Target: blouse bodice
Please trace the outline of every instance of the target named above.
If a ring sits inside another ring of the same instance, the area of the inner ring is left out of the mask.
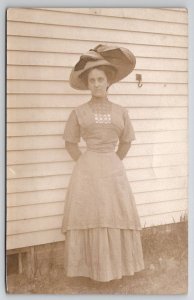
[[[125,143],[130,142],[135,139],[135,135],[129,116],[127,108],[121,106],[110,101],[107,98],[102,100],[97,100],[92,99],[89,101],[73,109],[68,118],[65,128],[64,132],[63,137],[66,141],[74,143],[79,143],[81,138],[86,142],[87,148],[92,151],[103,152],[110,152],[115,151],[115,148],[118,142],[121,143]]]

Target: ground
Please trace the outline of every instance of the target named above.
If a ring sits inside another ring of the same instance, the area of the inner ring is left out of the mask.
[[[36,274],[34,278],[29,280],[24,274],[11,274],[7,279],[8,292],[11,293],[22,294],[26,293],[27,294],[145,294],[187,294],[187,247],[187,222],[181,222],[164,230],[158,230],[158,228],[146,229],[142,231],[142,242],[144,255],[145,267],[143,271],[135,273],[135,276],[125,276],[119,280],[113,280],[109,282],[99,282],[83,277],[68,278],[63,275],[63,270],[62,266],[52,266],[52,269],[44,275],[40,275]]]

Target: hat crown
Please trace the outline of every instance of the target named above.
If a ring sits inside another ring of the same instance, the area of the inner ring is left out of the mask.
[[[94,50],[95,49],[90,49],[89,51],[82,55],[81,54],[81,58],[83,56],[87,56],[91,57],[95,59],[102,59],[103,57],[99,54],[101,53]]]
[[[121,63],[122,59],[124,60],[128,60],[129,58],[133,58],[136,62],[135,57],[131,51],[129,51],[129,49],[122,47],[116,47],[111,45],[99,44],[94,49],[90,49],[89,53],[91,50],[92,52],[95,51],[95,52],[100,54],[100,56],[104,58],[105,57],[111,57],[115,59],[115,62],[119,58]]]

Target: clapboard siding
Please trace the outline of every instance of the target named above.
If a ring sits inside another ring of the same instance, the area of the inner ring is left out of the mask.
[[[10,208],[9,210],[10,216],[9,213],[7,217],[8,223],[13,214],[16,217],[10,221],[12,228],[9,228],[9,232],[15,234],[32,231],[45,230],[55,228],[60,228],[60,224],[62,217],[62,213],[64,204],[61,202],[58,203],[57,202],[44,204],[29,205],[28,207],[22,206],[19,208]],[[181,208],[182,210],[186,209],[186,203],[185,199],[178,199],[169,201],[166,202],[164,201],[156,203],[152,203],[145,205],[139,204],[139,209],[140,217],[152,214],[157,214],[159,209],[161,214],[169,211],[169,206],[172,211],[176,211],[177,207]],[[19,225],[21,220],[22,227]],[[29,224],[27,223],[29,219]]]
[[[41,149],[53,149],[64,148],[64,143],[61,137],[63,133],[62,131],[60,135],[41,136],[21,137],[10,137],[7,141],[7,150],[20,150]],[[187,130],[170,130],[172,131],[162,130],[164,131],[159,130],[154,132],[148,131],[150,132],[136,132],[136,144],[148,143],[153,144],[157,143],[178,142],[183,142],[187,143],[187,136],[188,138]],[[83,147],[83,142],[79,144]]]
[[[64,195],[68,192],[64,189],[58,189],[56,190],[51,190],[28,192],[14,193],[10,193],[7,204],[8,207],[13,207],[33,205],[44,203],[64,202]],[[138,192],[136,192],[136,200],[137,204],[144,204],[157,202],[168,201],[179,199],[183,199],[187,198],[187,189],[183,187],[175,187],[171,189],[170,189],[154,191]]]
[[[13,51],[8,51],[7,56],[7,60],[8,64],[15,65],[20,64],[18,65],[38,66],[36,65],[45,66],[57,66],[70,67],[74,62],[79,60],[79,55],[69,54],[64,55],[63,53],[52,53],[32,52],[29,56],[29,53],[24,51],[19,51],[15,52]],[[136,65],[137,69],[146,70],[149,66],[151,70],[183,71],[187,71],[187,61],[185,60],[169,58],[150,58],[148,59],[143,57],[139,57]]]
[[[15,81],[8,82],[7,93],[20,93],[20,91],[25,94],[26,93],[31,93],[40,94],[44,93],[53,94],[61,94],[65,93],[70,94],[74,94],[73,88],[70,87],[68,83],[64,82],[55,82],[52,84],[42,81],[43,82],[36,81],[38,82],[32,81],[34,82],[28,81]],[[150,93],[158,95],[160,90],[160,94],[179,95],[187,95],[187,85],[181,84],[169,84],[157,83],[153,84],[148,83],[143,85],[139,94],[145,94],[149,95]],[[121,83],[116,86],[110,86],[110,94],[116,93],[125,95],[129,93],[129,92],[134,95],[137,93],[137,88],[134,84],[130,83]],[[87,94],[83,90],[80,94]]]
[[[13,36],[9,35],[7,39],[7,43],[9,47],[9,51],[29,51],[45,53],[51,53],[76,54],[78,55],[82,53],[86,47],[90,48],[93,47],[93,42],[87,41],[68,40],[68,45],[66,46],[65,40],[61,39],[52,38],[44,37],[39,38],[34,36],[33,37],[19,36]],[[140,44],[120,43],[121,46],[126,47],[130,47],[133,51],[138,57],[142,57],[142,50],[145,57],[161,57],[172,58],[187,59],[187,47],[176,47],[174,44],[172,47],[160,45]],[[114,42],[110,42],[110,44],[114,45]],[[14,47],[12,46],[14,42]]]
[[[64,25],[80,27],[93,28],[109,29],[119,31],[119,30],[126,31],[142,31],[142,26],[144,32],[158,33],[178,35],[187,35],[187,24],[183,25],[178,23],[177,24],[171,23],[167,28],[166,24],[161,22],[159,27],[155,26],[158,25],[158,21],[143,20],[139,19],[139,20],[131,18],[119,18],[103,16],[97,15],[99,16],[84,14],[84,19],[82,14],[77,14],[63,11],[63,13],[59,12],[52,11],[34,10],[22,9],[17,12],[10,15],[9,20],[17,21],[28,23],[55,25],[63,26]]]
[[[43,190],[49,190],[56,189],[67,188],[69,181],[69,175],[53,175],[55,176],[38,177],[32,178],[13,179],[9,180],[9,193],[32,192],[36,190],[42,191]],[[156,190],[177,188],[181,187],[185,187],[188,179],[184,176],[175,176],[172,178],[156,178],[152,180],[139,180],[131,183],[133,192],[143,192]]]
[[[30,68],[27,66],[9,65],[7,69],[7,77],[9,80],[32,81],[50,81],[53,85],[56,81],[63,82],[68,81],[71,69],[69,68],[53,67],[37,66],[33,66],[33,68]],[[156,70],[148,71],[141,70],[142,77],[144,78],[144,83],[158,83],[164,83],[173,84],[171,83],[179,84],[183,84],[187,83],[187,79],[185,71],[180,72],[174,71],[160,71]],[[123,82],[135,82],[135,74],[132,73],[131,76],[128,76],[121,81]]]
[[[187,47],[187,37],[180,35],[171,35],[156,33],[145,33],[141,31],[137,32],[129,31],[118,31],[116,35],[114,29],[106,30],[108,29],[90,28],[67,26],[63,26],[49,25],[30,23],[17,22],[9,21],[7,25],[7,33],[13,35],[37,37],[52,38],[76,40],[90,40],[94,42],[103,42],[108,39],[111,42],[123,43],[126,42],[126,34],[129,41],[133,41],[134,44],[140,44],[159,45],[177,47]]]
[[[49,107],[54,108],[61,107],[72,108],[78,105],[80,105],[88,101],[88,95],[76,95],[76,99],[74,95],[50,95],[42,94],[37,97],[37,95],[29,94],[9,94],[9,96],[7,99],[7,103],[9,108],[36,108],[34,107],[44,108]],[[110,99],[114,102],[118,104],[122,103],[123,106],[128,107],[143,107],[141,108],[150,107],[187,107],[188,103],[188,99],[187,95],[141,95],[137,94],[139,95],[135,95],[135,102],[134,99],[134,95],[117,95],[110,95]]]
[[[55,126],[48,121],[39,122],[39,121],[35,122],[31,122],[27,121],[23,122],[18,122],[14,121],[16,122],[10,122],[7,127],[7,135],[11,137],[12,136],[36,136],[38,131],[38,135],[47,135],[60,134],[64,127],[64,122],[55,122]],[[182,119],[180,116],[174,119],[170,118],[172,116],[169,116],[169,119],[158,119],[156,124],[155,118],[151,120],[146,118],[146,120],[142,119],[137,119],[133,121],[135,131],[151,131],[166,130],[170,130],[187,129],[187,122],[186,118],[182,117]],[[11,117],[10,120],[12,120]]]
[[[58,108],[51,108],[53,109],[47,108],[42,109],[36,108],[26,108],[24,109],[11,109],[8,118],[8,122],[30,122],[35,121],[33,122],[40,121],[66,121],[71,110],[72,109]],[[151,119],[179,119],[187,117],[187,108],[171,108],[170,110],[167,108],[160,108],[162,107],[157,108],[144,108],[143,110],[140,108],[130,108],[130,115],[131,119],[139,120],[140,119],[144,120],[146,119],[150,120]]]
[[[58,210],[58,214],[54,215],[55,211],[53,211],[52,216],[45,215],[41,217],[37,215],[37,211],[31,208],[31,215],[34,211],[35,218],[33,218],[27,214],[26,216],[24,212],[25,219],[14,220],[10,222],[8,221],[9,225],[7,235],[16,235],[24,233],[35,232],[52,229],[60,229],[62,218],[61,212],[63,209],[64,203],[54,203],[54,205],[50,207],[50,209],[57,208]],[[157,215],[159,209],[161,215],[167,213],[170,207],[173,212],[176,212],[177,206],[184,211],[187,205],[186,199],[182,199],[180,200],[172,200],[167,203],[164,201],[161,203],[150,204],[152,209],[151,211],[148,207],[149,205],[146,206],[148,211],[144,210],[145,205],[139,205],[139,214],[144,220],[146,216]],[[44,211],[44,206],[40,207],[40,211]],[[10,209],[10,213],[14,214],[15,212]],[[25,209],[20,211],[25,212]],[[19,213],[18,209],[15,210]],[[172,220],[171,224],[173,222],[173,218]],[[48,209],[48,204],[47,207]]]
[[[68,80],[72,67],[82,53],[102,42],[128,47],[133,51],[137,59],[137,64],[134,72],[110,88],[110,100],[127,108],[136,133],[136,139],[124,161],[128,179],[134,193],[142,225],[146,227],[176,222],[187,212],[187,190],[188,172],[187,168],[188,110],[188,80],[187,76],[188,64],[188,38],[187,11],[183,9],[93,8],[89,9],[73,8],[36,8],[32,9],[20,8],[10,8],[7,15],[7,184],[7,248],[10,249],[59,241],[65,239],[60,230],[64,200],[72,171],[75,164],[65,150],[62,136],[67,119],[73,108],[89,100],[90,94],[86,91],[76,91],[69,86]],[[142,74],[143,87],[138,88],[136,78],[137,73]],[[84,142],[81,138],[80,147],[81,151],[87,150]]]
[[[64,142],[61,137],[62,133],[61,134],[61,135],[44,136],[18,137],[12,137],[7,139],[7,150],[20,150],[41,149],[53,149],[64,148]],[[188,135],[187,130],[181,130],[177,131],[173,130],[171,131],[166,131],[144,132],[136,132],[136,144],[146,144],[148,143],[153,144],[157,143],[180,142],[187,142]],[[79,145],[83,146],[83,140]]]
[[[64,238],[59,229],[60,228],[52,228],[54,229],[49,229],[40,231],[40,230],[33,232],[29,232],[25,233],[8,235],[7,238],[7,249],[19,248],[28,246],[36,243],[37,245],[42,244],[50,243],[51,241],[53,242],[57,242],[63,240]],[[181,211],[179,208],[179,211],[175,211],[157,214],[155,215],[142,216],[141,218],[141,222],[143,227],[148,227],[166,224],[177,222],[179,222],[181,216],[184,217],[185,211],[185,209]],[[59,221],[60,224],[60,217],[58,217]]]
[[[86,15],[84,14],[94,15],[98,14],[99,15],[103,15],[107,17],[113,16],[118,18],[122,18],[122,20],[125,18],[140,20],[150,21],[152,20],[165,22],[172,23],[187,24],[187,18],[186,9],[180,12],[176,13],[170,10],[168,12],[158,8],[157,9],[149,8],[132,8],[128,9],[124,8],[114,8],[110,9],[102,8],[91,8],[87,9],[83,8],[75,9],[77,8],[67,8],[63,9],[59,8],[45,8],[42,10],[48,10],[55,11],[63,13],[64,12],[73,12],[71,13]]]
[[[7,44],[10,51],[14,50],[21,51],[30,51],[48,53],[67,53],[80,54],[84,52],[87,47],[89,49],[93,47],[93,42],[87,41],[79,41],[79,49],[78,47],[78,42],[73,40],[68,40],[68,45],[66,41],[61,39],[43,38],[31,37],[14,36],[10,35],[7,39]],[[176,47],[173,45],[172,47],[164,46],[145,45],[125,43],[120,43],[121,46],[125,47],[129,47],[138,57],[142,57],[142,52],[145,57],[156,57],[161,58],[165,57],[168,58],[172,58],[187,59],[187,47]]]
[[[53,162],[63,162],[69,159],[69,155],[66,151],[64,154],[64,147],[60,149],[49,149],[29,150],[25,150],[25,155],[23,155],[23,151],[8,151],[7,156],[8,161],[7,165],[11,167],[17,165],[33,164]],[[168,154],[172,154],[183,153],[186,155],[187,151],[187,147],[186,143],[182,142],[178,142],[174,143],[155,143],[154,145],[150,144],[133,144],[133,146],[130,150],[130,157],[135,156],[144,156]],[[80,147],[83,151],[86,147]]]
[[[147,156],[141,156],[127,157],[125,161],[126,163],[126,168],[131,169],[135,169],[135,175],[138,168],[140,169],[136,176],[135,180],[140,180],[141,174],[142,169],[146,168],[146,172],[150,170],[147,168],[156,168],[153,170],[151,169],[152,173],[151,172],[151,177],[156,177],[157,171],[157,167],[170,166],[179,165],[180,169],[178,173],[180,176],[182,166],[187,163],[185,153],[178,154],[156,155],[152,156],[153,155]],[[53,163],[43,163],[28,165],[21,165],[9,166],[7,172],[8,170],[8,175],[10,179],[16,178],[20,178],[44,176],[56,175],[65,174],[71,173],[74,165],[69,165],[69,162],[60,161]],[[129,174],[130,178],[132,176],[131,181],[133,177],[133,170]],[[170,170],[167,167],[166,172],[168,174]],[[184,169],[182,171],[186,172]]]

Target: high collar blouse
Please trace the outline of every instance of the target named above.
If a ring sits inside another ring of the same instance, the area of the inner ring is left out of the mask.
[[[105,98],[102,100],[97,100],[92,98],[91,100],[73,109],[68,118],[65,128],[64,132],[63,137],[66,141],[74,143],[79,143],[81,138],[86,142],[87,148],[89,150],[99,152],[113,152],[118,142],[121,143],[126,143],[130,142],[135,139],[135,135],[133,127],[129,116],[128,109],[120,105],[114,103]]]

